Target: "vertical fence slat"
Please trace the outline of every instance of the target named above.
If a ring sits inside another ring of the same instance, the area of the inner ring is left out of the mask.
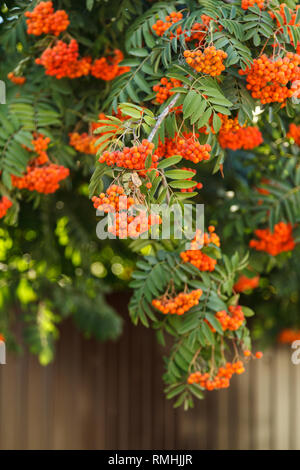
[[[289,405],[288,401],[289,397],[288,389],[289,377],[289,368],[291,367],[290,354],[285,347],[281,347],[274,351],[275,365],[275,387],[274,391],[275,399],[275,405],[272,411],[275,415],[274,426],[274,450],[287,450],[289,447]]]
[[[47,446],[47,435],[46,431],[47,427],[47,422],[46,397],[44,388],[45,378],[47,374],[47,369],[40,366],[38,360],[35,356],[30,355],[29,358],[28,380],[27,397],[27,445],[29,449],[34,449],[38,450],[43,449]]]
[[[238,421],[237,425],[238,429],[236,450],[244,450],[249,448],[250,437],[249,420],[249,415],[252,410],[250,403],[249,388],[249,384],[250,370],[251,364],[247,364],[245,373],[241,375],[238,379],[237,390],[238,388],[238,398],[237,409]]]
[[[143,372],[141,380],[142,380],[141,389],[141,445],[143,449],[151,449],[151,443],[149,439],[149,435],[151,436],[152,417],[154,404],[152,395],[151,386],[153,379],[153,358],[151,354],[151,350],[153,341],[153,336],[151,331],[147,329],[143,342],[143,346],[141,350],[141,365]]]
[[[195,411],[193,411],[194,417],[192,421],[190,426],[192,430],[193,434],[193,448],[202,450],[207,448],[207,430],[206,411],[206,407],[205,398],[195,404]],[[179,440],[180,438],[180,431],[178,428]]]
[[[128,325],[125,323],[123,334],[121,339],[118,343],[118,375],[119,379],[118,396],[118,447],[121,451],[129,448],[129,420],[130,398],[129,392],[130,388],[130,367],[131,369],[129,350],[130,346],[128,330]]]
[[[18,409],[17,402],[16,384],[17,374],[17,358],[12,354],[8,354],[6,359],[7,363],[6,365],[0,365],[1,369],[0,382],[1,392],[0,390],[1,408],[1,436],[0,449],[9,450],[13,450],[17,448],[17,442],[16,438],[18,430],[17,429],[17,423],[18,423],[16,414]]]
[[[233,376],[229,389],[228,412],[227,422],[228,446],[228,450],[235,450],[237,446],[239,433],[239,427],[238,429],[239,421],[238,415],[239,407],[239,398],[238,389],[241,376]]]
[[[118,394],[117,390],[119,381],[117,375],[117,349],[115,343],[110,342],[106,345],[107,351],[107,355],[108,361],[106,371],[106,377],[103,378],[106,382],[106,400],[105,404],[106,412],[106,449],[113,449],[117,447],[118,431],[117,432],[118,420]]]
[[[230,397],[228,388],[220,391],[217,404],[218,410],[218,420],[216,424],[216,437],[218,444],[218,450],[229,450],[229,441],[228,428],[230,420],[229,415],[229,403]]]
[[[270,418],[270,399],[269,395],[270,387],[270,367],[271,357],[267,354],[265,354],[264,359],[255,361],[253,365],[253,371],[255,379],[255,399],[254,403],[255,421],[254,447],[258,450],[269,450],[270,446],[270,430],[269,426]]]
[[[153,408],[152,431],[152,448],[156,450],[160,450],[162,448],[164,436],[164,399],[165,401],[164,392],[164,387],[161,376],[163,372],[163,368],[161,358],[162,353],[165,353],[160,346],[157,345],[156,341],[153,341],[153,347],[152,351],[153,355],[152,370],[152,375],[153,379],[151,388],[153,397]]]
[[[291,363],[290,370],[290,420],[291,424],[290,441],[290,450],[300,450],[300,395],[300,364],[296,365]],[[294,350],[290,349],[290,357]]]
[[[96,370],[94,382],[94,400],[93,404],[95,425],[94,433],[95,449],[107,449],[106,434],[106,399],[107,401],[106,386],[107,354],[107,348],[102,344],[98,343],[96,346]]]
[[[130,328],[130,395],[129,435],[130,438],[129,443],[129,449],[141,448],[141,419],[142,399],[141,395],[142,391],[142,377],[143,373],[141,369],[142,360],[141,356],[143,353],[143,345],[141,327],[137,327],[136,335],[135,336]]]

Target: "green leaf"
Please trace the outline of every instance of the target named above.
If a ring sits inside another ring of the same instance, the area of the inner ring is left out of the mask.
[[[195,176],[195,173],[191,171],[185,170],[170,170],[165,172],[165,175],[167,178],[174,179],[178,180],[183,179],[191,178]]]
[[[178,163],[182,160],[182,156],[178,155],[174,155],[174,156],[169,157],[162,160],[158,163],[157,168],[160,169],[164,169],[177,164]]]
[[[198,121],[197,126],[199,128],[200,128],[207,124],[210,118],[212,113],[212,109],[210,108],[204,112]]]
[[[205,100],[203,99],[199,102],[198,100],[198,105],[196,110],[193,113],[191,117],[191,124],[193,124],[199,120],[203,114],[206,108],[207,104]]]
[[[225,334],[224,333],[221,324],[217,318],[216,319],[215,315],[208,313],[207,314],[206,312],[205,317],[207,320],[216,331],[221,335]]]
[[[178,180],[180,181],[174,181],[170,183],[169,184],[170,187],[177,189],[186,189],[194,187],[197,183],[194,181]]]
[[[214,344],[214,335],[211,330],[207,323],[203,321],[201,324],[201,331],[205,337],[209,344]]]
[[[218,133],[221,127],[222,123],[222,122],[219,116],[215,113],[213,117],[213,128],[216,133]]]
[[[246,317],[250,317],[255,315],[255,312],[251,309],[248,307],[242,306],[242,310],[245,316]]]
[[[133,78],[136,83],[140,88],[143,91],[147,93],[151,93],[151,89],[144,77],[139,73],[136,73]]]
[[[197,112],[199,107],[202,103],[203,99],[200,94],[193,90],[186,95],[186,96],[183,103],[183,114],[185,119],[191,116],[196,112]]]
[[[139,57],[146,57],[150,54],[149,53],[146,49],[142,48],[139,48],[135,49],[131,49],[129,52],[129,54]]]

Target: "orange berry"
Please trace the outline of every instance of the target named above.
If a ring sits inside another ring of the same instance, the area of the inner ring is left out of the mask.
[[[260,240],[251,239],[249,246],[259,251],[264,251],[268,253],[273,256],[275,256],[283,252],[289,251],[293,250],[296,244],[292,235],[293,227],[290,223],[280,222],[275,224],[273,234],[269,228],[265,229],[259,229],[255,230],[255,234]]]
[[[12,205],[12,202],[5,196],[3,196],[0,200],[0,219],[4,217],[6,214],[8,210]]]
[[[34,61],[39,65],[43,65],[46,70],[46,75],[55,76],[58,80],[65,77],[72,78],[77,78],[89,74],[91,66],[91,57],[85,57],[79,60],[78,44],[75,39],[71,39],[70,43],[68,44],[60,40],[53,47],[49,47],[45,49],[40,58],[38,58]]]
[[[43,34],[53,34],[57,36],[62,32],[66,30],[70,22],[69,21],[67,13],[63,10],[58,10],[54,13],[53,3],[50,1],[45,2],[41,1],[43,2],[38,3],[32,12],[26,12],[25,14],[27,26],[27,30],[28,34],[32,34],[37,36]]]
[[[130,67],[124,66],[119,66],[119,64],[124,58],[123,53],[118,49],[116,49],[113,56],[103,57],[96,59],[93,63],[90,68],[90,73],[95,77],[106,81],[110,81],[126,72],[130,71]]]
[[[167,296],[162,297],[162,299],[155,299],[152,301],[152,305],[163,313],[166,314],[172,314],[183,315],[186,311],[190,310],[193,306],[197,305],[202,294],[202,289],[198,289],[187,293],[183,292],[172,298],[168,298]]]

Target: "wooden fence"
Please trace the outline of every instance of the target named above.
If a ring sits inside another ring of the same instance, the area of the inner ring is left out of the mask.
[[[161,350],[157,344],[153,332],[142,327],[134,327],[126,320],[123,336],[115,343],[100,344],[93,340],[85,340],[70,322],[63,325],[54,364],[44,368],[39,365],[35,357],[27,354],[20,356],[8,355],[7,365],[0,366],[0,449],[223,449],[300,449],[300,366],[292,365],[290,348],[278,348],[266,354],[263,360],[252,362],[245,374],[232,380],[232,386],[228,390],[207,393],[206,399],[198,403],[193,411],[173,410],[171,403],[165,400],[161,378],[162,368]]]

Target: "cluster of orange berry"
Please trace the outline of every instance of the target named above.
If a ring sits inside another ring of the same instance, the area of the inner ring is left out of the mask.
[[[28,151],[32,151],[36,153],[37,155],[34,160],[35,165],[42,165],[48,162],[49,160],[48,156],[46,151],[47,151],[50,141],[50,137],[45,137],[43,134],[34,132],[33,135],[33,139],[31,142],[34,148],[34,150],[25,147]]]
[[[8,210],[12,205],[12,202],[5,196],[3,196],[0,201],[0,219],[4,217],[6,214]]]
[[[184,56],[187,63],[198,72],[208,74],[214,77],[219,75],[225,70],[225,66],[222,61],[227,58],[227,53],[221,50],[217,50],[214,46],[209,46],[211,47],[206,47],[203,51],[199,50],[189,51],[191,50],[184,50]]]
[[[187,251],[180,253],[180,256],[184,262],[188,262],[192,264],[196,267],[201,271],[207,271],[211,272],[214,271],[217,261],[201,251],[202,250],[187,250]]]
[[[208,228],[209,232],[202,233],[199,229],[197,230],[194,238],[192,242],[191,243],[191,250],[196,251],[201,247],[203,246],[207,246],[211,244],[213,244],[218,247],[220,247],[220,240],[219,236],[215,233],[215,227],[211,224]]]
[[[237,305],[238,306],[229,306],[229,315],[225,310],[219,311],[215,314],[216,319],[217,318],[221,324],[223,331],[229,330],[231,331],[235,331],[239,329],[242,325],[243,324],[245,319],[241,306]],[[216,330],[207,322],[209,325],[212,331],[215,332]]]
[[[74,133],[69,133],[69,144],[73,147],[79,152],[90,155],[96,155],[97,151],[97,148],[95,144],[97,140],[97,138],[87,133],[84,133],[80,134],[76,132],[72,132]]]
[[[54,47],[50,47],[46,48],[40,58],[35,59],[37,64],[44,66],[47,75],[54,76],[58,79],[66,77],[74,79],[89,74],[91,65],[91,58],[89,57],[79,58],[78,45],[77,40],[72,39],[69,44],[59,40]]]
[[[286,328],[281,331],[278,337],[278,342],[282,344],[288,344],[292,343],[297,340],[300,340],[300,330],[296,330],[288,328]]]
[[[277,102],[285,104],[287,99],[300,92],[300,55],[288,52],[284,58],[278,57],[277,59],[273,59],[264,54],[259,58],[254,60],[250,68],[248,67],[244,70],[240,70],[238,74],[247,76],[247,87],[251,92],[253,98],[260,100],[262,104]]]
[[[215,232],[215,226],[208,226],[209,233],[202,234],[198,229],[195,236],[195,237],[191,243],[191,249],[185,251],[180,253],[181,260],[186,263],[188,262],[192,264],[196,267],[201,271],[213,271],[217,262],[216,260],[207,255],[201,251],[200,247],[205,246],[212,244],[220,248],[220,240],[218,236]]]
[[[116,49],[113,56],[105,57],[100,58],[95,60],[91,66],[90,71],[91,75],[97,78],[102,80],[109,81],[126,72],[130,71],[130,67],[124,66],[119,66],[119,63],[124,59],[124,55],[120,50]]]
[[[226,130],[221,127],[218,136],[218,140],[222,148],[228,148],[232,150],[244,149],[247,150],[252,149],[258,146],[263,142],[263,138],[261,133],[257,126],[249,126],[245,127],[240,125],[238,128],[234,128],[231,130]]]
[[[177,155],[181,155],[184,159],[191,161],[194,163],[198,163],[204,160],[209,160],[210,156],[211,146],[208,144],[201,145],[197,138],[199,134],[188,133],[184,133],[182,137],[176,134],[174,138],[166,138],[164,144],[160,141],[156,153],[159,157],[163,157],[167,158],[177,154]]]
[[[273,256],[275,256],[283,252],[286,252],[294,249],[295,243],[292,234],[293,227],[290,223],[280,222],[274,226],[274,232],[272,233],[269,228],[263,229],[259,229],[255,230],[255,235],[260,239],[258,240],[254,239],[250,241],[250,246],[258,251],[264,251],[268,253]]]
[[[184,135],[184,137],[180,138],[175,141],[175,147],[171,155],[177,154],[181,155],[184,159],[192,161],[194,163],[198,163],[204,160],[209,160],[210,156],[211,146],[207,144],[202,145],[196,138],[199,134],[194,135],[191,133]]]
[[[58,10],[54,12],[53,4],[52,1],[42,2],[38,3],[32,12],[26,12],[24,17],[28,18],[26,21],[28,29],[27,30],[28,34],[32,34],[38,36],[42,34],[52,34],[58,36],[61,32],[66,30],[69,24],[68,14],[63,10]]]
[[[245,371],[243,361],[238,361],[234,363],[227,362],[224,366],[219,368],[216,374],[212,377],[210,373],[204,373],[196,372],[189,375],[188,382],[190,384],[199,384],[203,388],[210,391],[212,390],[219,389],[228,388],[230,384],[230,380],[234,374],[241,374]]]
[[[206,15],[201,15],[201,23],[199,22],[193,24],[188,35],[187,31],[183,31],[181,26],[176,28],[175,34],[171,31],[169,35],[170,39],[172,39],[176,36],[177,37],[183,33],[186,42],[197,41],[202,42],[205,37],[207,33],[210,22],[212,18]],[[182,13],[174,11],[170,13],[170,15],[166,16],[164,21],[159,19],[152,27],[152,28],[158,36],[163,36],[168,29],[174,24],[178,23],[183,17]],[[219,24],[218,29],[221,30],[224,28]]]
[[[259,286],[259,276],[255,276],[251,278],[248,277],[242,274],[234,285],[234,291],[237,292],[242,292],[253,289]]]
[[[142,176],[146,174],[145,170],[145,162],[147,158],[152,152],[154,148],[154,144],[149,142],[145,138],[140,145],[131,147],[124,147],[122,151],[114,151],[112,152],[106,151],[100,156],[99,161],[101,163],[105,163],[109,166],[113,166],[115,165],[118,167],[127,168],[141,171],[140,174]],[[153,154],[151,168],[155,168],[157,166],[158,156]]]
[[[36,58],[36,63],[45,67],[47,75],[54,76],[58,79],[66,77],[74,79],[90,74],[97,78],[104,80],[111,80],[120,75],[130,70],[130,67],[120,67],[119,64],[124,58],[123,53],[117,49],[114,51],[114,55],[97,59],[92,64],[92,58],[87,56],[80,59],[78,44],[75,39],[71,39],[69,44],[62,41],[57,41],[53,47],[46,48],[40,58]],[[69,21],[67,13],[63,10],[54,11],[52,1],[47,2],[40,2],[32,12],[26,12],[25,15],[27,17],[28,33],[37,35],[51,33],[57,36],[68,27]]]
[[[234,130],[239,130],[241,126],[240,125],[238,121],[238,117],[237,116],[233,118],[226,115],[225,115],[218,113],[219,118],[220,117],[222,124],[221,123],[221,128],[220,130],[226,131],[226,132]]]
[[[200,298],[202,294],[202,289],[198,289],[187,293],[182,292],[175,297],[169,299],[166,295],[160,299],[156,299],[152,300],[152,305],[164,314],[173,314],[182,315],[186,312],[190,310],[193,306],[198,305]]]
[[[4,342],[5,340],[5,339],[4,335],[0,333],[0,341]]]
[[[107,189],[106,193],[101,193],[98,198],[95,196],[92,198],[93,204],[96,209],[101,209],[104,213],[113,214],[114,217],[113,224],[108,226],[108,231],[120,238],[127,238],[128,236],[132,238],[138,238],[143,233],[147,232],[151,226],[161,223],[160,217],[153,214],[150,216],[145,213],[142,213],[135,216],[127,214],[131,207],[135,205],[135,201],[133,197],[127,197],[123,187],[116,185],[112,185]]]
[[[242,4],[241,5],[242,9],[246,10],[251,7],[252,7],[256,4],[260,9],[263,9],[264,7],[264,0],[242,0]]]
[[[298,146],[300,146],[300,124],[299,126],[295,125],[297,124],[291,123],[289,127],[289,130],[287,134],[287,137],[293,138],[293,139]]]
[[[161,20],[157,20],[157,21],[152,27],[152,28],[158,36],[163,36],[166,31],[174,24],[180,21],[183,17],[182,13],[174,11],[169,14],[169,15],[165,17],[165,21]],[[180,31],[176,31],[178,35],[182,33],[182,29],[180,27]]]
[[[48,162],[49,158],[47,152],[48,147],[50,142],[50,138],[46,137],[42,134],[40,133],[34,132],[32,133],[33,137],[31,144],[33,145],[33,149],[30,148],[24,145],[21,146],[26,149],[29,152],[35,153],[36,154],[32,160],[31,160],[30,164],[35,165],[42,165]]]
[[[53,193],[59,188],[59,182],[64,179],[68,177],[69,173],[69,169],[59,165],[55,164],[49,164],[49,165],[40,167],[32,166],[28,166],[25,175],[21,177],[19,177],[12,175],[11,177],[13,186],[19,189],[27,189],[30,191],[35,191],[46,194]]]
[[[164,77],[160,80],[160,84],[154,85],[153,87],[153,91],[157,92],[156,96],[155,101],[160,104],[164,103],[168,98],[174,94],[174,92],[170,90],[176,87],[180,87],[182,86],[182,82],[171,77],[169,81],[166,77]]]
[[[16,85],[23,85],[26,81],[26,77],[20,76],[16,76],[13,72],[9,72],[11,73],[8,73],[7,77],[10,81]]]
[[[26,172],[23,176],[19,177],[11,174],[12,185],[20,189],[27,189],[31,191],[35,191],[46,194],[52,193],[59,189],[59,181],[60,181],[68,177],[69,173],[69,169],[59,165],[50,163],[47,153],[48,146],[50,142],[50,138],[40,133],[34,132],[33,135],[33,139],[31,142],[33,146],[33,150],[24,146],[23,147],[30,152],[34,152],[36,155],[29,163],[27,167]]]
[[[199,182],[200,183],[196,183],[195,186],[194,186],[190,188],[183,188],[182,187],[181,192],[192,192],[196,189],[201,189],[203,188],[203,184]],[[198,172],[194,169],[186,167],[183,167],[180,169],[193,172],[195,174]],[[187,181],[191,181],[192,180],[192,176],[191,178],[186,178]]]
[[[135,200],[131,197],[127,197],[125,193],[123,186],[113,185],[107,189],[106,193],[101,193],[98,198],[95,195],[92,199],[95,208],[98,209],[101,205],[101,209],[106,213],[111,212],[119,212],[123,210],[127,211],[133,204],[134,206]]]

